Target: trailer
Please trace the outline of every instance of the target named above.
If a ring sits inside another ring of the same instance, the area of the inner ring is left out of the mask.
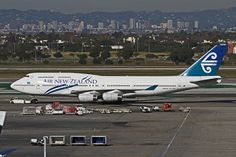
[[[121,108],[119,109],[114,109],[113,108],[112,113],[132,113],[132,110],[127,108]]]
[[[82,146],[86,145],[86,136],[76,135],[71,135],[70,138],[70,144],[73,146]]]
[[[91,136],[91,145],[96,146],[106,146],[108,144],[107,141],[107,136]]]
[[[180,106],[179,111],[186,113],[190,112],[191,108],[189,107],[184,108],[186,107],[181,107]]]
[[[36,115],[36,107],[30,106],[26,106],[28,107],[23,107],[23,110],[21,114],[24,115]]]
[[[54,115],[63,115],[64,114],[63,110],[53,110],[52,113]]]
[[[169,103],[164,103],[162,107],[162,111],[164,112],[168,112],[172,111],[172,105]]]
[[[44,113],[47,114],[52,114],[52,113],[54,109],[53,109],[51,104],[47,104],[46,106],[45,104],[45,109]]]
[[[42,106],[37,106],[36,109],[36,113],[37,115],[41,115],[44,114],[44,107]]]
[[[49,139],[49,144],[52,146],[64,146],[65,144],[65,135],[52,135],[54,136],[50,136]]]
[[[62,110],[63,109],[63,105],[61,105],[59,101],[54,101],[52,105],[52,108],[56,110]]]
[[[63,106],[63,112],[66,114],[75,114],[76,112],[76,107],[74,106]]]

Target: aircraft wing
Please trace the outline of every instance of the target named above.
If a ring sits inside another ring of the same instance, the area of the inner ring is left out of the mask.
[[[17,149],[7,149],[5,150],[1,150],[0,153],[0,157],[3,157],[15,151]]]
[[[119,89],[109,90],[104,90],[100,89],[102,90],[94,90],[97,92],[102,93],[100,94],[112,91],[119,91],[123,93],[130,93],[135,91],[133,90],[123,90]],[[81,94],[89,92],[93,92],[91,90],[87,90],[83,91],[72,90],[71,93],[72,94]]]
[[[90,90],[86,90],[82,91],[74,90],[71,91],[71,94],[78,94],[76,95],[81,94],[88,93],[92,93],[96,92],[100,94],[107,93],[107,92],[110,93],[120,93],[124,96],[122,97],[132,97],[136,95],[137,93],[137,91],[143,91],[147,90],[147,91],[151,90],[155,90],[156,89],[158,85],[155,85],[151,86],[145,89],[140,90],[128,89],[111,89],[113,90],[109,89],[100,89],[92,91]]]
[[[1,81],[0,86],[1,89],[10,90],[12,88],[10,86],[12,82],[2,82]]]
[[[218,79],[216,78],[212,78],[214,79],[210,79],[198,81],[194,81],[190,82],[196,84],[200,86],[204,86],[204,88],[236,88],[236,83],[217,83]]]
[[[236,88],[236,84],[230,83],[220,83],[216,85],[216,88]]]

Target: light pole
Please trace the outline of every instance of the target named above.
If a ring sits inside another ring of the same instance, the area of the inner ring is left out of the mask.
[[[37,62],[37,56],[36,52],[37,50],[35,48],[34,53],[35,56],[33,57],[35,58],[35,62]]]
[[[137,36],[137,54],[139,51],[139,38]]]
[[[47,155],[46,150],[46,148],[48,136],[43,136],[44,146],[44,157],[48,156]]]

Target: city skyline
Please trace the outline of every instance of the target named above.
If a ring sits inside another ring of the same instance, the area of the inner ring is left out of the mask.
[[[101,0],[97,1],[93,0],[66,0],[68,1],[62,0],[43,0],[39,1],[31,0],[21,0],[19,3],[19,0],[4,0],[0,2],[0,9],[12,9],[27,10],[32,9],[43,10],[47,10],[47,9],[61,12],[66,13],[86,12],[103,11],[111,12],[122,11],[149,11],[158,10],[168,12],[177,12],[198,11],[208,9],[221,9],[228,8],[236,6],[236,1],[230,0],[224,0],[226,1],[219,0],[215,0],[213,4],[211,0],[201,0],[195,1],[183,0],[179,0],[174,2],[171,0],[146,0],[145,3],[141,0],[122,0],[118,1],[112,0]]]

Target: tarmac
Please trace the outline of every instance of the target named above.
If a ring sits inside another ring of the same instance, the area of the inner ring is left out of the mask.
[[[13,95],[10,90],[8,94],[0,94],[0,110],[7,110],[7,115],[0,139],[0,149],[16,148],[17,150],[9,155],[13,157],[39,157],[43,156],[43,146],[33,146],[29,143],[31,138],[42,138],[43,136],[58,135],[66,135],[66,140],[69,144],[69,135],[83,135],[87,136],[87,146],[47,146],[47,157],[76,157],[80,156],[87,157],[147,157],[221,157],[223,156],[232,157],[236,156],[236,139],[235,135],[236,125],[236,88],[227,88],[217,89],[198,89],[182,92],[166,97],[155,97],[142,99],[138,102],[131,101],[120,104],[112,104],[90,103],[82,104],[90,108],[129,108],[135,112],[130,113],[114,114],[102,114],[96,113],[82,116],[70,115],[52,115],[24,116],[20,114],[24,106],[35,106],[34,104],[10,104],[9,99],[16,96],[20,98],[30,99],[30,96],[22,95]],[[157,105],[161,106],[163,102],[172,102],[175,110],[182,106],[184,107],[191,106],[191,111],[189,114],[177,111],[175,112],[162,112],[142,113],[138,110],[140,105],[153,106]],[[43,105],[59,100],[65,104],[78,104],[77,98],[57,97],[39,97],[40,103],[36,105]],[[108,146],[90,146],[90,137],[93,135],[104,135],[108,136]],[[234,83],[236,79],[227,79],[226,83]]]
[[[30,106],[27,104],[9,104],[8,99],[12,96],[0,95],[0,110],[7,110],[7,116],[0,140],[0,149],[14,148],[18,149],[9,156],[16,157],[36,157],[43,156],[43,146],[33,146],[29,143],[31,138],[40,138],[51,135],[65,135],[69,144],[69,135],[86,135],[88,139],[88,146],[47,146],[47,155],[50,157],[75,157],[79,156],[88,157],[111,157],[109,156],[118,157],[173,157],[179,156],[184,157],[223,157],[221,156],[234,157],[236,154],[236,139],[235,135],[236,125],[236,97],[227,97],[227,93],[220,96],[215,97],[222,101],[195,102],[193,97],[193,102],[181,103],[173,103],[174,110],[182,106],[191,106],[191,111],[189,114],[180,112],[164,112],[142,113],[138,111],[138,105],[144,104],[148,106],[161,105],[161,103],[130,103],[118,105],[119,104],[83,104],[86,106],[96,108],[129,108],[133,110],[133,113],[112,114],[102,114],[96,113],[82,116],[70,115],[54,115],[32,116],[24,116],[20,114],[24,106]],[[92,135],[104,135],[108,136],[108,146],[91,146],[88,138]],[[67,97],[62,100],[69,100]],[[227,99],[232,99],[232,101],[227,101]],[[44,101],[48,99],[44,98]],[[214,97],[208,98],[213,99]]]

